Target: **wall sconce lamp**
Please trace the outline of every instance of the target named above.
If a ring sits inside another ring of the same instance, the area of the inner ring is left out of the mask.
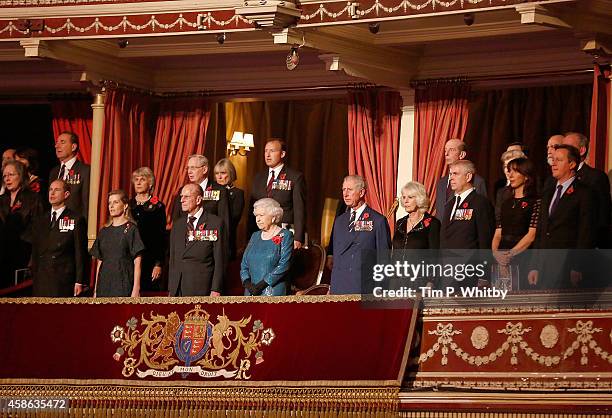
[[[237,154],[242,156],[246,156],[250,149],[254,147],[253,134],[236,131],[233,134],[231,141],[227,144],[227,148],[229,151],[229,155],[233,156]]]

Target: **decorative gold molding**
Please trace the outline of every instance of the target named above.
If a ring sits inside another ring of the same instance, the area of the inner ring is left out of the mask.
[[[137,305],[146,304],[163,304],[167,305],[172,304],[186,305],[199,303],[200,304],[229,304],[252,303],[310,303],[333,302],[361,302],[361,296],[357,295],[314,295],[310,296],[228,296],[212,297],[208,296],[194,297],[142,297],[138,298],[124,297],[102,298],[36,298],[32,297],[24,298],[0,298],[0,304],[133,304]]]
[[[591,349],[595,355],[612,364],[612,355],[601,348],[593,337],[593,334],[602,332],[602,328],[594,328],[592,320],[584,321],[578,320],[573,328],[567,328],[568,333],[576,334],[576,339],[567,345],[563,352],[557,355],[543,355],[538,353],[524,340],[523,335],[530,332],[533,328],[523,326],[522,322],[515,323],[507,322],[505,328],[496,330],[498,333],[507,335],[507,339],[495,350],[486,355],[471,355],[457,344],[454,340],[454,336],[462,334],[462,330],[455,330],[453,323],[438,323],[436,329],[428,331],[428,335],[438,335],[437,341],[419,356],[419,363],[426,363],[436,352],[441,351],[442,357],[439,364],[447,367],[449,347],[458,358],[472,365],[480,366],[495,362],[507,351],[511,351],[510,364],[514,366],[518,365],[517,355],[520,348],[531,360],[547,367],[557,366],[563,361],[573,356],[579,348],[581,354],[580,365],[588,365],[588,354]]]

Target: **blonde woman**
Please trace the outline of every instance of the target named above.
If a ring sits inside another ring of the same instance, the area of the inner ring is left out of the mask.
[[[137,224],[140,235],[146,249],[142,254],[141,269],[141,291],[158,290],[166,251],[166,207],[153,192],[155,184],[155,177],[150,167],[140,167],[132,173],[132,182],[135,195],[130,201],[130,214]]]
[[[423,185],[417,182],[409,182],[402,188],[401,195],[401,203],[408,215],[398,220],[396,224],[396,228],[393,240],[393,249],[439,249],[440,243],[440,221],[427,212],[430,202]]]
[[[122,190],[114,190],[109,193],[108,197],[109,221],[99,232],[98,236],[91,250],[91,255],[97,259],[96,287],[93,297],[138,297],[140,293],[141,263],[141,254],[145,248],[135,223],[129,214],[129,200],[127,194]]]

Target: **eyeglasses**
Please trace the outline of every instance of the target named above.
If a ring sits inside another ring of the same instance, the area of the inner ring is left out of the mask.
[[[205,165],[200,165],[202,166],[187,166],[187,170],[192,170],[200,168],[205,167]]]

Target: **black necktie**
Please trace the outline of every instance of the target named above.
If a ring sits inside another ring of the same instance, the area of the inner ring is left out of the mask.
[[[65,171],[65,164],[62,164],[58,175],[58,179],[64,179]]]
[[[558,185],[557,187],[557,191],[554,199],[549,211],[549,215],[552,215],[556,209],[557,205],[558,206],[562,193],[563,186],[562,185]]]
[[[194,216],[190,216],[188,217],[187,226],[187,233],[185,239],[185,243],[187,244],[189,243],[189,239],[190,235],[194,240],[194,233],[195,229],[194,222],[197,218]]]
[[[52,211],[52,216],[50,225],[50,229],[51,229],[55,228],[57,220],[57,213],[56,211]]]
[[[455,213],[459,205],[460,201],[460,197],[461,196],[457,195],[455,197],[455,202],[452,209],[451,214],[450,220],[453,220]]]
[[[356,215],[356,211],[351,209],[350,219],[349,224],[349,231],[353,231]]]
[[[272,189],[272,186],[275,179],[275,174],[274,170],[271,170],[270,173],[270,178],[267,185],[267,196],[270,197]]]

